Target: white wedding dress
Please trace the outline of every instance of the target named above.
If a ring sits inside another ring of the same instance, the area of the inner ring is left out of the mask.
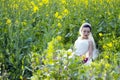
[[[78,38],[75,42],[74,46],[74,50],[73,54],[79,56],[81,56],[86,55],[84,56],[89,57],[88,50],[89,44],[88,39],[81,39],[79,36]],[[96,48],[93,49],[93,54],[91,59],[87,59],[89,60],[84,64],[88,65],[91,64],[92,60],[93,58],[93,60],[98,56],[97,53],[98,52]]]

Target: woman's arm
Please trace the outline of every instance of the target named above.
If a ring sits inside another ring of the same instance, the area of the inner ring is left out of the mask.
[[[89,47],[88,48],[89,58],[92,58],[93,54],[93,43],[90,39],[89,41]]]

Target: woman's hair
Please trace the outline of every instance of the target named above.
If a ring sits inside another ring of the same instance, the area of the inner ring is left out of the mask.
[[[91,26],[87,24],[85,24],[85,26],[84,24],[82,28],[85,28],[83,27],[88,28],[89,28],[91,32]]]

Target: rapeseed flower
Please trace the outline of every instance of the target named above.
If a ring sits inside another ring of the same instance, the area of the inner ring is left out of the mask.
[[[24,6],[24,10],[29,10],[27,6]]]
[[[109,46],[107,47],[112,47],[113,46],[111,42],[107,44]]]
[[[110,64],[108,63],[106,63],[105,66],[107,69],[110,68]]]
[[[102,37],[104,35],[101,33],[99,33],[99,36]]]
[[[9,19],[7,19],[6,24],[11,24],[11,20]]]
[[[88,0],[85,0],[84,2],[86,6],[87,9],[88,6]]]
[[[34,6],[34,11],[35,13],[38,9],[38,7],[36,6]]]
[[[49,0],[42,0],[43,5],[44,4],[48,4],[49,2]]]
[[[57,12],[53,15],[57,18],[59,15],[59,13]]]
[[[31,1],[31,5],[34,6],[35,5],[33,1]]]
[[[15,9],[19,8],[18,7],[18,4],[14,4],[13,7]]]
[[[108,59],[110,57],[106,55],[105,58]]]
[[[64,9],[62,14],[64,15],[68,15],[69,12],[68,9]]]
[[[62,4],[66,4],[66,0],[62,0],[62,2],[61,0]]]
[[[102,46],[104,50],[105,49],[108,47],[105,45]]]
[[[107,0],[107,3],[110,3],[110,0]]]
[[[54,51],[54,42],[50,42],[48,45],[48,55],[51,56],[53,55],[51,55]]]
[[[56,38],[59,42],[60,40],[61,42],[62,38],[61,36],[57,36]]]
[[[62,26],[62,25],[63,24],[59,23],[57,24],[60,29]]]
[[[62,15],[61,17],[60,15],[56,18],[61,19],[62,19]]]
[[[21,75],[20,78],[22,80],[23,78]]]
[[[43,4],[44,3],[40,2],[39,5],[42,6]]]

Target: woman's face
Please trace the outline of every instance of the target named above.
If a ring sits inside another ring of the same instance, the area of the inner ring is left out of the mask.
[[[90,28],[88,27],[83,27],[81,33],[81,37],[84,39],[88,39],[88,37],[90,33]]]

